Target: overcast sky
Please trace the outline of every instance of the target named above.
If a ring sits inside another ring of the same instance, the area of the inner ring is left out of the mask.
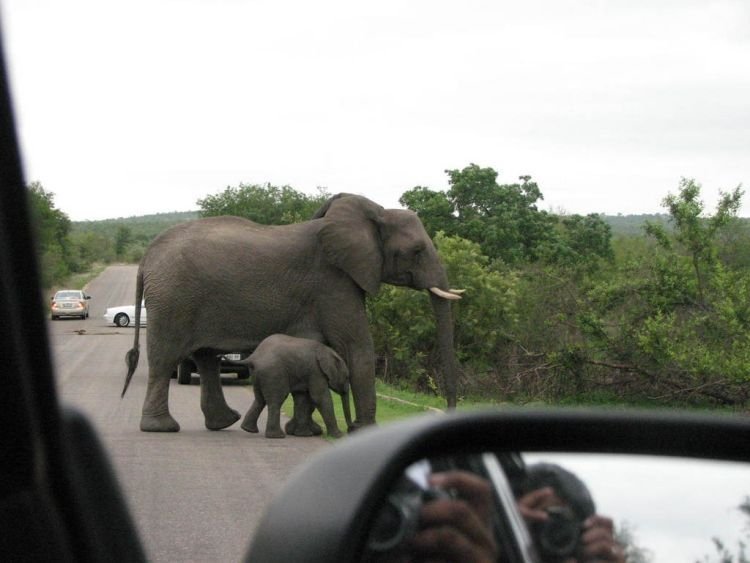
[[[702,185],[705,202],[712,209],[719,191],[750,183],[750,4],[744,0],[706,1],[440,1],[316,2],[205,0],[103,2],[75,0],[2,0],[5,40],[28,181],[38,181],[56,196],[56,204],[75,221],[197,209],[197,199],[243,182],[288,185],[312,195],[317,187],[363,194],[387,207],[397,207],[401,193],[419,184],[440,191],[448,188],[445,171],[473,163],[499,171],[499,182],[513,182],[527,173],[537,180],[545,197],[540,208],[571,213],[660,213],[663,196],[676,191],[681,177],[695,178]],[[750,194],[740,213],[750,217]]]

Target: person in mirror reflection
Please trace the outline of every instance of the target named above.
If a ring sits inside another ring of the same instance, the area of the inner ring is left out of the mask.
[[[492,522],[494,507],[492,485],[485,479],[468,471],[452,470],[432,474],[428,479],[430,487],[444,491],[451,491],[450,495],[427,501],[419,508],[418,529],[396,549],[374,555],[368,561],[380,563],[409,563],[438,561],[448,563],[494,563],[500,560],[498,547],[493,533]]]
[[[625,562],[624,551],[614,538],[613,519],[596,513],[594,502],[585,484],[574,474],[557,465],[548,463],[537,463],[527,467],[526,480],[518,498],[519,511],[528,524],[543,561],[560,561],[566,563],[578,563],[598,561]],[[565,534],[562,530],[566,525],[571,530],[570,541],[564,540]]]
[[[495,562],[499,560],[499,550],[493,532],[492,522],[494,507],[492,486],[486,479],[467,471],[455,470],[432,474],[429,480],[431,486],[441,490],[454,492],[457,498],[447,498],[434,500],[423,505],[420,514],[420,528],[410,542],[411,551],[416,561],[468,562],[473,563]]]

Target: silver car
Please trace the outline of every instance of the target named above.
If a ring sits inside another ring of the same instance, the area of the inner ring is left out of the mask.
[[[51,317],[53,321],[63,317],[79,317],[83,319],[89,318],[89,301],[91,297],[81,290],[59,290],[51,299]]]

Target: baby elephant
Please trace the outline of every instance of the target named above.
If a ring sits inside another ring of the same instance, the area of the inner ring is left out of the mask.
[[[246,414],[240,427],[249,432],[258,432],[257,420],[264,407],[268,405],[268,413],[265,436],[269,438],[283,438],[285,434],[280,425],[280,408],[288,395],[309,394],[313,404],[321,413],[329,435],[335,437],[342,436],[335,419],[332,399],[328,387],[340,394],[347,426],[352,427],[349,406],[348,368],[342,358],[333,350],[317,341],[280,334],[274,334],[263,340],[249,357],[240,362],[247,365],[253,375],[255,400]],[[312,413],[295,413],[294,418],[308,416]],[[308,401],[299,401],[304,405]]]

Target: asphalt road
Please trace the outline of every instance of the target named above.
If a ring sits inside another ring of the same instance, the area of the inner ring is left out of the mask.
[[[85,288],[91,296],[89,320],[66,319],[48,322],[59,393],[64,403],[73,405],[87,414],[107,449],[150,560],[157,562],[240,562],[264,508],[292,471],[317,451],[330,446],[324,439],[288,437],[281,440],[266,439],[262,434],[250,434],[241,430],[239,422],[228,429],[216,432],[206,430],[200,409],[198,377],[194,376],[192,385],[179,385],[173,378],[170,389],[170,410],[181,425],[180,433],[144,433],[139,431],[140,412],[147,381],[146,329],[141,329],[141,361],[125,397],[120,398],[126,370],[123,356],[132,347],[134,329],[107,326],[102,316],[106,307],[134,303],[137,266],[111,266]],[[252,388],[225,375],[224,390],[228,403],[243,414],[252,402]],[[260,429],[265,429],[265,419],[260,419]]]

